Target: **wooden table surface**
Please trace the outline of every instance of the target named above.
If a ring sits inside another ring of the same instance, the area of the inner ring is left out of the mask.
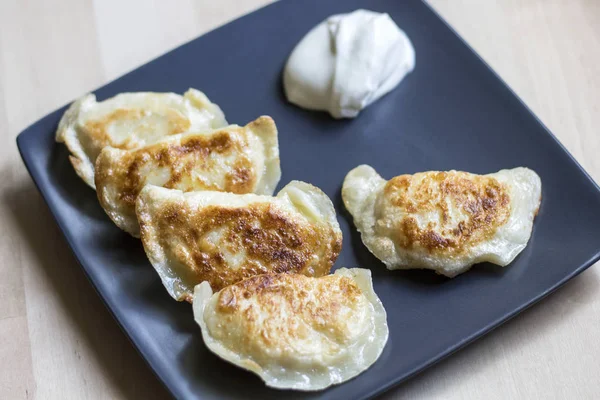
[[[52,110],[142,64],[172,48],[270,1],[266,0],[193,1],[45,0],[0,0],[0,399],[161,399],[169,396],[110,316],[76,262],[19,158],[14,138],[26,126]],[[596,0],[429,0],[432,5],[447,19],[534,111],[596,180],[600,179],[600,37],[600,2]],[[474,344],[385,395],[386,399],[398,398],[413,399],[600,398],[600,272],[595,265],[553,295]]]

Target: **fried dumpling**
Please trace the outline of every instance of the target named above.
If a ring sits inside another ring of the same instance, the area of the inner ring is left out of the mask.
[[[268,274],[256,276],[227,287],[214,295],[207,281],[195,287],[193,306],[195,320],[200,325],[204,342],[209,349],[223,359],[260,376],[268,386],[281,389],[318,390],[346,381],[358,375],[377,361],[388,339],[388,329],[385,309],[373,289],[370,271],[365,269],[350,269],[340,268],[332,275],[317,278],[294,274]]]
[[[56,134],[56,141],[65,143],[71,154],[69,158],[77,174],[90,186],[94,189],[94,167],[96,158],[102,149],[107,146],[122,149],[131,149],[151,143],[163,137],[188,131],[199,131],[217,128],[228,125],[220,108],[209,100],[203,92],[190,88],[183,96],[173,93],[159,93],[147,92],[123,93],[98,103],[94,94],[88,94],[77,100],[69,107],[60,120]]]
[[[269,117],[263,116],[243,127],[233,125],[213,131],[198,133],[186,133],[168,137],[149,145],[132,150],[123,150],[110,147],[105,147],[97,158],[95,180],[98,198],[102,207],[118,227],[139,238],[139,226],[135,212],[135,201],[140,190],[147,184],[188,191],[202,190],[225,191],[239,194],[252,193],[272,195],[281,175],[277,133],[277,129],[273,120]]]
[[[194,286],[207,280],[213,289],[217,290],[251,276],[272,272],[291,272],[312,276],[327,275],[341,251],[342,236],[331,201],[321,190],[304,182],[292,181],[280,191],[276,197],[251,194],[239,195],[231,193],[209,191],[185,193],[148,185],[139,194],[136,210],[141,229],[141,238],[148,258],[160,276],[169,294],[175,299],[191,301]]]
[[[350,213],[366,247],[390,269],[428,268],[449,277],[453,277],[468,270],[473,264],[487,261],[505,267],[525,248],[532,233],[533,222],[541,203],[541,180],[534,171],[522,167],[485,175],[477,175],[465,172],[454,171],[442,172],[434,171],[398,176],[386,181],[370,166],[362,165],[349,172],[343,183],[342,194],[344,204]]]

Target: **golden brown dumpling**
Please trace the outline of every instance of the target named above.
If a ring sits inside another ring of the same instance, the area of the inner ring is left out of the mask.
[[[177,300],[191,300],[194,286],[206,280],[216,290],[252,276],[272,272],[292,272],[312,276],[327,275],[341,251],[342,236],[333,206],[327,195],[317,188],[304,182],[292,181],[279,192],[276,197],[251,194],[239,195],[231,193],[208,191],[187,193],[147,185],[138,196],[137,213],[141,228],[141,238],[149,260],[157,271],[170,295]]]
[[[201,328],[203,339],[210,350],[225,360],[259,375],[268,386],[281,389],[318,390],[349,380],[370,367],[380,356],[388,338],[388,329],[385,310],[373,289],[370,270],[341,268],[332,275],[317,278],[294,274],[268,274],[256,276],[227,287],[214,295],[208,281],[196,286],[193,303],[194,317]]]
[[[98,198],[102,207],[118,227],[139,238],[139,226],[135,212],[135,201],[140,190],[147,184],[188,191],[202,190],[225,191],[241,194],[247,193],[272,194],[281,176],[277,132],[274,121],[269,117],[263,116],[243,127],[233,125],[209,132],[187,133],[172,136],[146,146],[132,150],[124,150],[105,147],[97,158],[95,179]]]
[[[474,264],[486,261],[503,266],[507,265],[525,248],[532,233],[533,222],[539,208],[541,199],[541,180],[535,172],[526,168],[517,168],[486,175],[477,175],[465,172],[453,171],[444,172],[434,171],[398,176],[386,182],[371,166],[361,165],[348,173],[343,184],[342,196],[366,247],[390,269],[429,268],[449,277],[453,277],[467,270]]]
[[[203,92],[190,88],[183,96],[173,93],[155,93],[149,92],[123,93],[98,103],[94,94],[88,94],[77,100],[67,109],[60,121],[56,134],[56,141],[65,143],[71,154],[69,158],[76,172],[90,187],[94,188],[94,169],[96,158],[102,149],[107,146],[122,149],[131,149],[151,143],[163,137],[188,131],[197,131],[208,130],[228,125],[220,108],[209,100]]]

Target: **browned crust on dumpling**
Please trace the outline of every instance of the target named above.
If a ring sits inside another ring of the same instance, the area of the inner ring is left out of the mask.
[[[196,210],[182,210],[181,206],[175,204],[165,207],[152,217],[156,225],[151,228],[144,223],[144,218],[140,218],[141,236],[145,244],[153,233],[159,236],[153,240],[164,249],[170,259],[175,260],[182,264],[178,272],[184,282],[192,286],[207,280],[215,291],[251,276],[273,272],[280,273],[292,272],[317,277],[328,274],[339,254],[342,244],[341,234],[327,224],[313,224],[291,216],[271,203],[256,203],[242,208],[211,206]],[[228,262],[226,254],[239,254],[246,253],[239,265],[233,266]],[[216,229],[222,230],[223,239],[219,241],[220,245],[216,246],[207,236]],[[177,245],[172,245],[168,238],[178,237]]]
[[[223,359],[255,373],[262,378],[269,387],[310,391],[323,389],[353,378],[371,366],[380,356],[389,336],[386,312],[373,289],[370,270],[340,268],[332,275],[316,278],[295,274],[281,274],[271,273],[252,277],[230,286],[214,294],[206,281],[196,286],[194,292],[194,318],[200,326],[203,338],[208,349]]]
[[[146,115],[147,111],[137,108],[122,108],[114,111],[98,119],[87,121],[84,126],[87,133],[88,139],[92,141],[95,147],[99,149],[108,146],[121,149],[131,149],[139,145],[129,139],[118,143],[112,140],[107,130],[111,125],[117,122],[122,123],[126,121],[134,122],[143,119]],[[187,131],[190,127],[190,123],[189,119],[177,110],[165,109],[168,128],[166,135],[172,135],[181,133]],[[153,129],[149,125],[148,130]]]
[[[510,216],[510,199],[508,186],[489,176],[479,176],[462,172],[428,172],[412,175],[401,175],[392,179],[385,185],[383,194],[392,206],[406,214],[397,228],[398,245],[404,249],[424,248],[431,252],[458,254],[475,245],[491,238],[498,227],[506,222]],[[418,216],[420,212],[434,213],[440,217],[437,223],[431,222],[425,227],[419,227]],[[458,209],[465,218],[456,225],[452,220],[449,208]],[[450,208],[447,202],[451,202],[454,206]]]
[[[225,191],[240,194],[252,192],[258,178],[252,161],[245,151],[247,137],[238,131],[226,129],[211,135],[196,135],[184,138],[178,143],[163,141],[124,154],[117,164],[112,161],[107,152],[102,152],[96,162],[96,185],[100,202],[104,199],[103,191],[108,181],[119,182],[119,200],[132,209],[135,209],[135,201],[140,191],[147,182],[142,169],[150,161],[157,167],[170,169],[170,179],[161,186],[167,188],[188,189],[182,179],[191,177],[192,171],[210,171],[214,164],[211,157],[215,155],[222,157],[229,155],[235,155],[235,159],[230,172],[226,173],[224,185],[207,180],[204,184],[203,190]],[[193,182],[195,189],[200,189],[197,182]]]
[[[223,316],[242,313],[248,305],[240,306],[246,299],[254,298],[253,303],[262,310],[256,314],[264,313],[274,318],[258,321],[252,318],[252,314],[248,313],[249,318],[245,319],[245,331],[264,347],[269,348],[296,339],[304,339],[306,335],[306,326],[296,323],[300,320],[310,325],[311,330],[323,333],[334,340],[343,340],[347,334],[343,324],[338,324],[340,310],[344,307],[354,309],[358,303],[365,300],[364,295],[356,283],[349,277],[337,275],[330,275],[315,279],[296,274],[269,273],[249,278],[225,288],[220,292],[216,306],[216,311]],[[286,309],[292,315],[288,318],[278,317],[281,309]],[[319,300],[311,302],[311,297]]]

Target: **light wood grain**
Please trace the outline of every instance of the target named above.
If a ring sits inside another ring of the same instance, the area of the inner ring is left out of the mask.
[[[2,0],[0,8],[0,399],[91,399],[128,398],[161,399],[169,396],[118,328],[77,265],[17,155],[14,138],[27,125],[48,112],[180,44],[227,21],[269,2],[265,0],[224,1],[62,0]],[[428,1],[465,38],[535,112],[597,181],[600,177],[600,71],[600,2],[593,0],[432,0]],[[383,397],[413,399],[599,398],[600,394],[600,274],[595,266],[553,295],[484,338]]]

